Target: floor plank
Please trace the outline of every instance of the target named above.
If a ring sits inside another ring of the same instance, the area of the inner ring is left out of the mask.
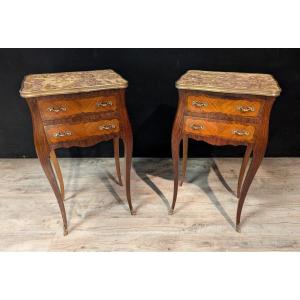
[[[168,215],[173,189],[171,159],[134,158],[133,162],[132,179],[132,200],[138,215],[131,216],[127,205],[124,187],[119,186],[116,182],[114,160],[110,159],[59,159],[65,181],[66,197],[65,202],[69,224],[69,236],[63,237],[61,220],[57,203],[37,159],[0,159],[1,176],[0,181],[0,250],[5,251],[193,251],[300,251],[300,158],[287,158],[265,159],[254,180],[247,196],[242,216],[242,233],[237,233],[234,229],[234,224],[237,201],[235,194],[241,159],[233,158],[203,159],[188,159],[187,180],[179,189],[178,198],[174,215]]]

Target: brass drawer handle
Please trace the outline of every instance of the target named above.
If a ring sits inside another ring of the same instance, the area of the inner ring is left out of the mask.
[[[250,133],[246,130],[242,130],[236,129],[231,132],[234,134],[240,136],[248,136],[249,134]]]
[[[103,101],[101,102],[97,102],[96,105],[99,109],[99,107],[103,107],[112,106],[113,105],[112,101]]]
[[[54,137],[61,137],[70,136],[73,134],[69,131],[65,131],[61,132],[58,132],[54,134]]]
[[[60,112],[64,112],[68,109],[65,107],[56,107],[58,108],[53,107],[49,107],[48,110],[50,112],[55,112],[56,113]]]
[[[191,129],[196,130],[204,129],[204,126],[203,125],[199,125],[193,124],[191,127]]]
[[[99,130],[107,130],[116,129],[116,125],[112,124],[108,124],[110,125],[105,125],[99,126]]]
[[[194,101],[196,100],[192,101],[192,105],[198,107],[207,107],[208,105],[208,103],[204,102]]]
[[[249,112],[254,112],[255,110],[255,108],[250,106],[240,106],[237,108],[240,112],[244,113]]]

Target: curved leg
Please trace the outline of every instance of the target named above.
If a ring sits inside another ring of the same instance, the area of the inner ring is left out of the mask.
[[[51,155],[51,150],[48,143],[40,115],[37,105],[37,101],[33,100],[34,101],[28,101],[32,116],[33,124],[34,138],[34,142],[37,155],[40,161],[42,167],[47,177],[56,197],[60,210],[63,221],[64,231],[64,235],[68,234],[66,213],[62,196],[62,194],[59,188],[51,163],[50,159],[50,155],[56,159],[55,153]]]
[[[236,229],[239,233],[240,229],[240,219],[243,206],[245,199],[246,196],[254,177],[261,163],[265,153],[266,147],[266,145],[261,146],[255,145],[253,151],[253,157],[246,176],[242,187],[238,204],[236,219]]]
[[[186,93],[179,90],[179,99],[177,111],[174,123],[173,125],[171,142],[172,156],[173,165],[174,181],[173,199],[171,207],[169,210],[169,215],[173,214],[176,202],[178,189],[179,176],[178,172],[179,154],[179,150],[180,142],[183,137],[182,130],[183,132],[184,110],[184,109],[186,101]]]
[[[131,215],[135,215],[136,214],[134,210],[133,209],[131,200],[130,183],[130,176],[132,160],[133,142],[132,131],[125,103],[125,90],[121,90],[119,97],[120,95],[119,101],[120,99],[120,115],[121,119],[120,120],[122,123],[121,137],[123,141],[125,150],[125,181],[126,193],[128,204],[130,209]]]
[[[50,158],[52,162],[58,179],[60,187],[61,194],[63,201],[65,197],[64,196],[65,192],[64,191],[64,185],[63,178],[59,164],[54,150],[51,150],[50,153]]]
[[[122,183],[120,167],[119,154],[119,137],[115,137],[113,140],[114,154],[116,168],[117,178],[118,176],[119,185],[123,185]]]
[[[176,202],[178,189],[178,181],[179,174],[178,170],[179,156],[179,152],[180,138],[178,137],[172,137],[172,155],[173,165],[174,181],[174,185],[173,198],[172,205],[169,211],[170,216],[172,214],[173,214]]]
[[[187,164],[188,150],[188,138],[187,136],[183,136],[183,153],[182,170],[182,176],[180,184],[180,186],[182,186],[185,179],[186,173]]]
[[[52,166],[50,160],[49,155],[41,154],[43,153],[38,153],[38,156],[40,160],[43,169],[48,179],[56,197],[58,202],[63,221],[64,229],[64,235],[68,234],[66,213],[64,205],[62,195],[60,192]]]
[[[130,184],[130,176],[132,160],[132,139],[128,138],[123,140],[125,147],[125,179],[126,191],[126,195],[128,203],[130,209],[131,215],[135,215],[135,213],[133,210],[131,199]]]
[[[239,176],[238,183],[237,192],[237,196],[239,199],[240,195],[242,184],[244,177],[245,171],[249,161],[249,159],[251,155],[253,147],[252,144],[248,144],[246,150],[242,163]]]

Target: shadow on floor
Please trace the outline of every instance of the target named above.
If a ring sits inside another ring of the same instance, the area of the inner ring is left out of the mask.
[[[173,168],[171,159],[158,159],[147,158],[143,159],[139,159],[133,160],[133,167],[135,170],[137,175],[159,196],[168,210],[169,210],[172,198],[168,200],[158,186],[150,179],[149,175],[151,176],[160,177],[172,181],[173,179]],[[199,186],[208,196],[213,205],[215,206],[229,224],[235,229],[235,224],[233,221],[224,209],[219,200],[215,195],[209,185],[208,181],[209,173],[213,170],[217,176],[226,189],[233,195],[235,195],[231,188],[226,182],[213,158],[206,158],[203,162],[199,171],[195,177],[189,179],[188,182],[193,183],[197,182]],[[184,208],[184,205],[178,208],[174,210],[180,210]],[[180,194],[180,186],[178,192]]]
[[[111,208],[116,205],[119,205],[126,211],[130,214],[130,210],[128,206],[127,201],[121,198],[115,189],[114,184],[120,185],[118,181],[109,171],[105,169],[103,173],[99,175],[99,179],[105,186],[107,190],[113,197],[115,201],[112,201],[101,206],[100,210],[106,210]],[[99,213],[99,209],[95,210],[90,210],[84,214],[81,221],[69,227],[69,231],[73,230],[80,226],[88,218],[98,217]],[[77,168],[72,175],[68,179],[68,181],[73,180],[73,184],[79,176],[81,160],[78,159],[76,162],[76,168],[74,164],[72,165],[73,169]],[[72,222],[73,211],[74,211],[76,205],[78,205],[78,202],[72,201],[68,209],[68,216],[69,224],[73,223]],[[89,188],[80,187],[81,188],[69,197],[65,199],[68,200],[76,197]],[[100,195],[101,198],[101,194]]]
[[[133,159],[133,167],[136,172],[136,174],[160,197],[168,212],[172,199],[168,199],[161,190],[150,178],[150,176],[160,177],[165,179],[170,180],[170,184],[173,184],[173,168],[171,159],[144,158],[142,159]],[[209,173],[213,171],[227,190],[229,192],[233,195],[236,195],[234,193],[223,177],[214,159],[212,158],[203,159],[200,169],[196,171],[197,175],[193,177],[189,177],[188,182],[197,184],[205,193],[209,198],[212,203],[218,210],[228,223],[235,229],[235,224],[227,213],[210,187],[208,181]],[[99,177],[100,178],[119,205],[122,205],[124,209],[129,210],[127,203],[121,199],[115,190],[111,182],[118,184],[117,178],[109,172],[107,171]],[[66,181],[66,190],[71,181],[76,186],[77,179],[80,175],[80,166],[82,161],[79,159],[75,163],[70,161],[71,166],[73,171],[72,171]],[[66,199],[67,200],[75,197],[86,189],[82,187]],[[71,220],[75,202],[72,203],[68,210],[68,219]],[[175,209],[178,211],[184,209],[184,205]],[[180,186],[178,192],[180,194]]]

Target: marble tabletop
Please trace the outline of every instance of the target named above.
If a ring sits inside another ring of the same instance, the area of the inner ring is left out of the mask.
[[[281,90],[277,82],[272,75],[266,74],[245,73],[229,72],[218,72],[194,70],[190,70],[182,76],[176,83],[176,87],[179,89],[183,89],[204,91],[226,93],[255,95],[270,96],[275,97],[280,94]]]
[[[86,71],[74,72],[54,73],[38,74],[28,75],[24,78],[20,92],[20,95],[25,98],[45,96],[49,95],[66,94],[112,89],[126,88],[129,83],[118,74],[112,70],[106,69],[108,70]]]

